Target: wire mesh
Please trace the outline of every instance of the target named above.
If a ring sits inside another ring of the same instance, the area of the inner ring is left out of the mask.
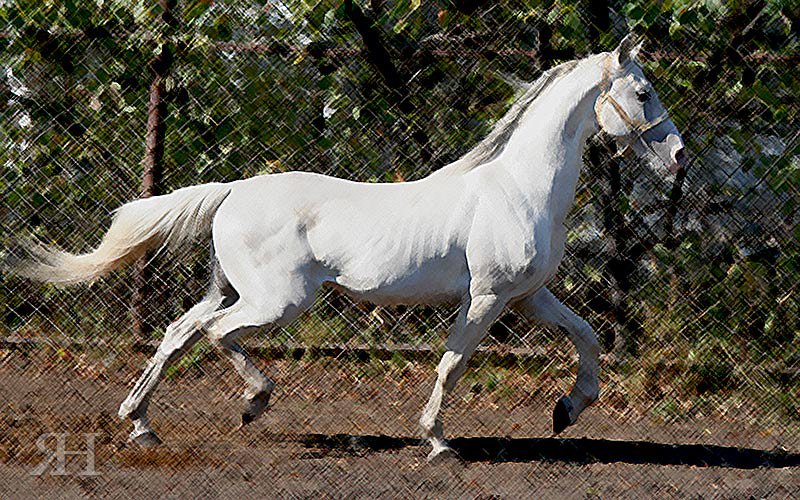
[[[171,365],[154,400],[153,420],[168,446],[155,453],[126,445],[127,424],[111,417],[170,323],[204,295],[210,271],[207,243],[153,259],[145,310],[156,331],[139,337],[129,327],[136,269],[123,271],[88,286],[60,289],[2,275],[0,394],[11,402],[1,411],[0,460],[27,472],[42,460],[36,439],[48,433],[68,433],[68,447],[83,447],[85,433],[98,433],[97,477],[61,484],[80,495],[107,494],[128,486],[151,492],[301,496],[483,496],[747,495],[784,497],[798,488],[776,464],[798,464],[798,377],[798,175],[800,164],[797,7],[790,2],[543,2],[497,3],[477,1],[225,1],[48,3],[21,0],[2,2],[0,106],[3,248],[29,236],[78,253],[98,244],[115,209],[140,195],[150,94],[159,53],[170,55],[164,83],[163,192],[190,185],[301,169],[369,183],[420,180],[463,154],[488,132],[514,99],[513,79],[529,81],[560,62],[611,49],[630,30],[645,39],[641,65],[685,140],[692,162],[686,174],[666,182],[639,161],[615,157],[613,143],[602,137],[591,140],[568,225],[567,255],[549,289],[593,326],[602,344],[601,398],[566,434],[566,440],[549,439],[550,408],[573,382],[577,358],[562,332],[546,330],[509,311],[494,324],[444,411],[448,435],[471,437],[458,443],[468,466],[456,473],[426,469],[416,445],[417,418],[430,388],[455,307],[389,307],[360,303],[332,289],[322,289],[313,307],[289,326],[264,331],[244,344],[279,384],[269,412],[242,432],[231,434],[238,418],[239,378],[215,348],[204,342]],[[53,483],[36,482],[28,476],[7,488],[52,493]],[[684,465],[722,465],[705,474]],[[276,478],[272,484],[250,482],[261,473]]]

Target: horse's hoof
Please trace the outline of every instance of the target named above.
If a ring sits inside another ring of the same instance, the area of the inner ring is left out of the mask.
[[[129,441],[140,447],[145,448],[153,448],[159,446],[163,444],[160,438],[152,431],[149,431],[130,437]]]
[[[573,409],[573,406],[568,396],[562,396],[557,403],[553,411],[553,431],[556,436],[560,433],[572,423],[570,415]]]
[[[246,426],[260,416],[267,407],[270,399],[271,392],[264,391],[258,394],[251,399],[248,400],[245,410],[242,414],[240,428]]]
[[[427,456],[427,462],[432,465],[438,465],[448,463],[453,463],[460,462],[460,458],[456,451],[448,446],[441,446],[433,449]]]

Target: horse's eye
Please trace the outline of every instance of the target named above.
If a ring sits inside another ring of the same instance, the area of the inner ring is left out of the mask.
[[[637,97],[637,98],[640,102],[644,103],[650,100],[651,96],[649,92],[645,91],[639,91],[636,93]]]

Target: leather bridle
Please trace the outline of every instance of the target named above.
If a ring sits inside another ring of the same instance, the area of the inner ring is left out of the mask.
[[[658,155],[649,143],[642,138],[643,134],[649,130],[654,128],[669,118],[668,113],[665,111],[653,120],[640,120],[632,118],[629,115],[614,97],[610,93],[613,83],[611,76],[612,59],[613,55],[609,55],[604,61],[603,66],[603,72],[599,86],[602,90],[594,106],[597,121],[602,127],[601,116],[601,108],[606,103],[610,103],[619,117],[629,128],[627,136],[637,135],[635,139],[639,141],[657,157]],[[623,148],[618,154],[621,155],[628,151],[633,143],[633,141]]]

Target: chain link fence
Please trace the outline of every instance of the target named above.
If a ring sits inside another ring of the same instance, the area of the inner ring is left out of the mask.
[[[800,139],[798,6],[784,1],[713,2],[529,1],[512,4],[476,1],[150,1],[46,2],[0,1],[0,180],[3,247],[28,236],[77,252],[97,245],[115,208],[134,198],[190,185],[300,169],[366,182],[402,182],[421,178],[465,154],[511,105],[516,79],[529,81],[560,62],[613,48],[629,30],[644,38],[643,68],[683,136],[692,160],[687,173],[668,183],[634,160],[620,158],[602,136],[591,141],[568,226],[567,255],[550,290],[594,326],[603,346],[600,399],[560,441],[530,436],[548,436],[551,403],[573,382],[576,359],[563,333],[540,328],[509,311],[493,326],[444,413],[452,436],[482,436],[462,441],[462,454],[473,467],[446,479],[415,468],[416,421],[431,385],[444,336],[456,313],[453,307],[377,307],[325,288],[313,308],[290,326],[253,337],[245,346],[279,383],[272,408],[247,435],[229,433],[237,417],[238,375],[203,342],[170,368],[155,401],[154,421],[171,447],[157,453],[125,447],[125,427],[110,417],[162,335],[163,328],[202,297],[210,274],[208,248],[200,245],[125,271],[88,286],[62,289],[1,276],[2,385],[9,407],[0,410],[0,461],[13,465],[37,462],[36,436],[47,432],[100,433],[99,477],[67,485],[82,494],[107,494],[127,467],[160,477],[142,489],[156,493],[169,477],[203,478],[207,494],[232,494],[259,471],[269,470],[279,483],[263,486],[272,495],[448,496],[454,494],[516,496],[537,491],[569,496],[740,494],[781,497],[799,487],[781,476],[766,476],[755,486],[718,473],[719,492],[699,475],[686,480],[686,468],[653,465],[798,465],[800,409],[798,322]],[[535,461],[537,474],[492,466]],[[182,482],[169,491],[181,496],[194,491]],[[590,464],[621,462],[621,466],[598,471]],[[268,457],[258,467],[245,449]],[[308,459],[296,467],[282,457]],[[337,479],[349,475],[352,482],[343,488]]]

